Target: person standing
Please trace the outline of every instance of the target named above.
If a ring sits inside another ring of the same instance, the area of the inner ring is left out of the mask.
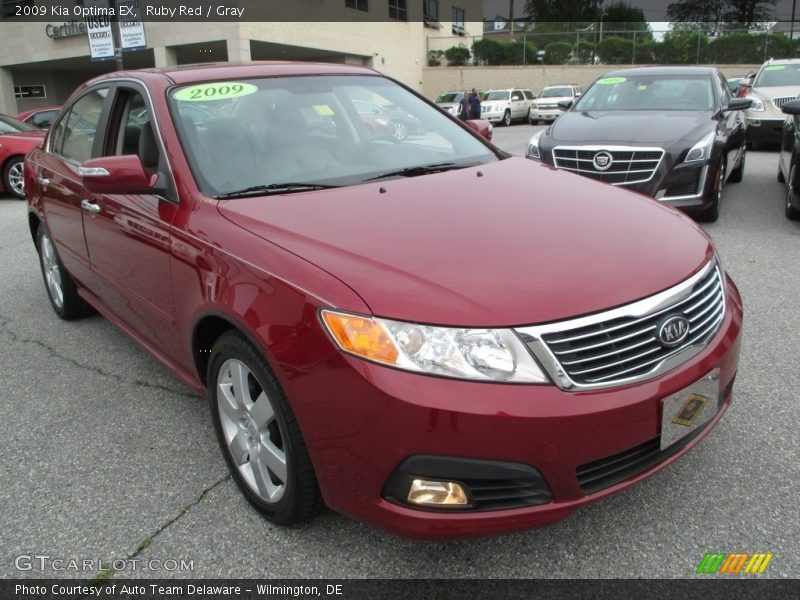
[[[481,116],[481,105],[480,98],[475,88],[473,88],[469,96],[469,119],[479,119]]]
[[[460,101],[459,114],[459,118],[463,120],[468,120],[470,117],[470,106],[468,93],[465,90]]]

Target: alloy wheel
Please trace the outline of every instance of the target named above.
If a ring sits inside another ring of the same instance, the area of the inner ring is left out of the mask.
[[[24,197],[24,179],[23,162],[20,161],[13,164],[8,171],[8,182],[12,190],[16,195]]]
[[[45,233],[41,238],[40,253],[48,292],[54,304],[58,310],[62,309],[64,301],[63,283],[58,260],[53,246],[48,234]]]
[[[285,495],[288,481],[287,459],[284,449],[284,436],[276,418],[272,402],[262,386],[244,362],[234,358],[225,361],[219,370],[217,401],[222,432],[230,454],[243,479],[253,492],[265,502],[276,503]]]

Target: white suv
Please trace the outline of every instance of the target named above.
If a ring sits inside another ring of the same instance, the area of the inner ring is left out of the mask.
[[[541,121],[553,122],[562,112],[558,107],[558,103],[562,101],[570,101],[574,103],[582,94],[581,88],[574,84],[562,84],[560,85],[551,85],[544,88],[539,96],[532,104],[528,117],[530,124],[534,125]]]
[[[499,122],[505,125],[509,125],[515,120],[525,120],[534,99],[534,95],[530,89],[518,88],[496,89],[486,91],[481,99],[481,118],[494,122]]]

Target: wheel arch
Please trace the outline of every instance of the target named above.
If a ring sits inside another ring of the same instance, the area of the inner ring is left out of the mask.
[[[37,243],[37,235],[39,227],[42,222],[37,213],[33,210],[29,210],[28,215],[28,222],[32,240],[35,246]]]

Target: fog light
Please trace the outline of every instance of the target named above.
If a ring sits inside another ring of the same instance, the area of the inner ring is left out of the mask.
[[[459,483],[451,482],[447,482],[418,479],[414,479],[411,485],[407,499],[409,503],[432,506],[467,506],[469,502],[466,492]]]

